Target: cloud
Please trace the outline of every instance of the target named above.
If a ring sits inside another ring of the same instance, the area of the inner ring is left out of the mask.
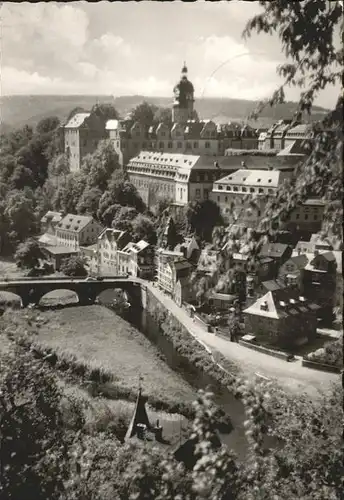
[[[197,2],[193,5],[180,2],[163,3],[141,2],[134,7],[124,2],[113,3],[101,2],[94,4],[84,2],[21,4],[4,3],[2,9],[2,92],[6,94],[101,93],[121,95],[130,94],[144,94],[148,96],[170,96],[174,85],[179,77],[183,60],[186,59],[190,72],[189,76],[195,87],[196,97],[208,96],[258,99],[268,97],[281,81],[276,73],[276,68],[284,59],[278,39],[263,34],[243,42],[241,34],[248,19],[260,11],[261,7],[255,3],[234,0],[230,2]],[[328,89],[323,94],[321,101],[324,105],[332,105],[335,99],[333,89]],[[286,93],[289,98],[298,99],[299,89]]]

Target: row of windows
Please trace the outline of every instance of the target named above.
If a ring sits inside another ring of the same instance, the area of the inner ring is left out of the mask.
[[[252,187],[248,188],[241,186],[226,186],[226,191],[231,191],[241,193],[258,193],[262,194],[265,193],[272,194],[276,191],[275,190],[271,188],[265,189],[260,187],[258,188],[254,188]],[[224,190],[224,186],[222,185],[218,185],[217,188],[219,190]]]
[[[160,170],[149,168],[145,168],[133,166],[128,166],[128,172],[131,173],[135,172],[142,173],[146,173],[150,175],[154,175],[168,177],[174,178],[176,174],[176,171],[165,170],[159,169]]]
[[[161,149],[173,149],[174,147],[173,142],[166,143],[162,141],[156,143],[150,142],[142,142],[142,144],[135,142],[131,143],[130,145],[133,149],[137,149],[141,148],[143,149],[147,148],[154,149],[156,148]],[[194,143],[188,142],[184,143],[184,142],[179,141],[175,144],[177,149],[183,149],[184,147],[187,149],[197,149],[200,147],[198,141],[192,142]],[[204,142],[204,146],[207,150],[211,148],[211,144],[208,140]],[[123,150],[127,148],[128,144],[124,140],[121,144]],[[118,140],[116,143],[116,147],[120,147],[120,142]]]

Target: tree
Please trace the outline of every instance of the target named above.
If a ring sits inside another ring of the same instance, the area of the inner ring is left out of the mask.
[[[69,174],[66,178],[65,183],[59,186],[55,193],[53,200],[53,206],[55,210],[59,210],[66,214],[69,213],[76,213],[76,208],[78,203],[82,196],[87,184],[87,176],[81,171],[74,174]]]
[[[135,208],[131,207],[121,207],[116,213],[115,217],[112,222],[112,228],[128,231],[131,233],[133,229],[132,224],[133,220],[139,215]]]
[[[9,188],[13,190],[14,189],[21,190],[25,188],[26,186],[31,188],[35,188],[35,182],[31,170],[27,168],[22,165],[18,164],[15,168],[10,178]]]
[[[82,214],[86,213],[96,217],[97,215],[100,198],[102,197],[102,192],[100,189],[93,187],[95,188],[86,188],[78,202],[76,207],[77,213]]]
[[[107,187],[108,183],[114,171],[121,169],[118,162],[118,156],[114,149],[111,140],[105,140],[100,142],[95,152],[84,159],[81,169],[87,176],[87,184],[89,188],[94,187],[102,190],[103,192]]]
[[[133,207],[139,212],[143,212],[145,208],[144,203],[135,186],[125,178],[121,179],[116,171],[109,180],[108,189],[115,202],[123,206],[128,206]]]
[[[211,200],[205,200],[200,202],[190,202],[187,208],[186,216],[190,227],[199,237],[206,241],[211,241],[212,233],[215,226],[223,224],[219,206]]]
[[[64,490],[64,482],[68,469],[68,458],[65,454],[65,444],[61,413],[59,405],[61,396],[54,377],[50,372],[28,354],[23,354],[22,350],[18,350],[6,355],[2,354],[2,358],[0,366],[0,446],[1,450],[0,473],[0,500],[10,499],[19,500],[24,498],[40,500],[53,499],[59,500]]]
[[[71,171],[70,170],[68,159],[66,154],[64,153],[63,153],[56,156],[49,162],[48,167],[48,173],[50,178],[55,178],[60,179],[61,177],[65,178],[67,174]]]
[[[158,110],[158,107],[145,101],[135,107],[131,112],[131,118],[134,122],[138,122],[145,126],[149,126],[153,124],[155,114]]]
[[[105,103],[101,103],[103,104],[98,104],[94,105],[91,111],[91,113],[96,115],[100,117],[105,122],[111,119],[119,119],[119,114],[113,105]]]
[[[36,133],[41,134],[43,134],[51,132],[58,128],[60,124],[60,119],[56,116],[51,116],[43,119],[38,122],[36,129]]]
[[[304,114],[311,114],[314,101],[321,90],[336,83],[341,86],[344,57],[344,50],[341,42],[336,43],[338,26],[341,38],[343,35],[343,7],[340,1],[329,2],[322,0],[286,3],[282,0],[273,2],[261,1],[260,4],[264,9],[262,14],[256,16],[248,22],[244,34],[247,38],[253,32],[276,33],[281,41],[283,50],[290,62],[279,66],[278,72],[286,81],[277,89],[270,100],[261,104],[255,113],[256,117],[264,106],[284,102],[284,87],[295,86],[303,89],[294,118],[299,121]],[[342,240],[342,155],[343,143],[342,138],[343,96],[340,92],[335,108],[320,121],[313,124],[314,139],[311,146],[306,142],[310,152],[309,157],[298,169],[290,185],[282,188],[275,199],[267,207],[260,228],[267,233],[273,233],[277,221],[288,216],[297,205],[311,195],[317,195],[325,201],[325,208],[323,230],[325,234]]]
[[[155,224],[153,220],[146,216],[139,213],[132,221],[132,228],[134,241],[144,240],[152,245],[155,245],[157,241],[157,237],[155,228]]]
[[[83,258],[76,256],[72,256],[72,257],[65,259],[64,260],[61,266],[61,272],[66,275],[68,276],[81,277],[87,276],[88,273],[86,269],[86,260]]]
[[[35,217],[35,201],[34,194],[30,189],[26,188],[22,191],[16,190],[9,191],[4,202],[4,206],[3,215],[7,223],[6,227],[7,231],[4,237],[7,242],[12,248],[17,246],[21,242],[37,233],[38,229],[38,222]]]
[[[18,165],[18,161],[16,157],[13,155],[8,154],[4,154],[0,155],[0,177],[1,181],[5,183],[9,182],[10,179],[13,174],[13,173]]]
[[[26,146],[33,137],[33,131],[32,127],[26,125],[20,129],[18,129],[13,132],[6,134],[2,137],[2,154],[15,155],[22,147]]]
[[[40,260],[44,258],[42,251],[39,244],[36,240],[32,238],[28,238],[24,243],[19,244],[16,252],[14,258],[18,267],[24,268],[33,269],[39,266]]]
[[[47,178],[48,172],[48,159],[46,155],[46,150],[50,144],[52,137],[52,132],[39,135],[38,134],[34,135],[32,139],[16,153],[18,160],[18,162],[31,171],[33,180],[35,186],[42,186]]]
[[[172,112],[171,108],[158,108],[155,113],[153,119],[154,123],[163,123],[168,126],[172,125]]]

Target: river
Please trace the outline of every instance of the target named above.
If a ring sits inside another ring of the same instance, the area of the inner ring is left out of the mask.
[[[243,402],[235,398],[233,394],[208,375],[177,353],[171,341],[163,335],[158,324],[146,310],[137,309],[120,315],[147,337],[150,341],[156,345],[165,358],[166,362],[173,370],[182,375],[185,380],[196,389],[209,389],[213,392],[215,402],[230,416],[234,429],[230,434],[221,436],[223,441],[227,446],[235,451],[241,461],[247,457],[248,445],[243,424],[246,418]]]

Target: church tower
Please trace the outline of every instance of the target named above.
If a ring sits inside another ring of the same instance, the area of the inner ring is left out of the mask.
[[[194,117],[194,89],[193,84],[189,81],[187,76],[188,72],[185,62],[182,69],[181,78],[173,90],[174,94],[174,99],[172,113],[172,119],[173,123],[185,123],[189,120],[192,120]]]

